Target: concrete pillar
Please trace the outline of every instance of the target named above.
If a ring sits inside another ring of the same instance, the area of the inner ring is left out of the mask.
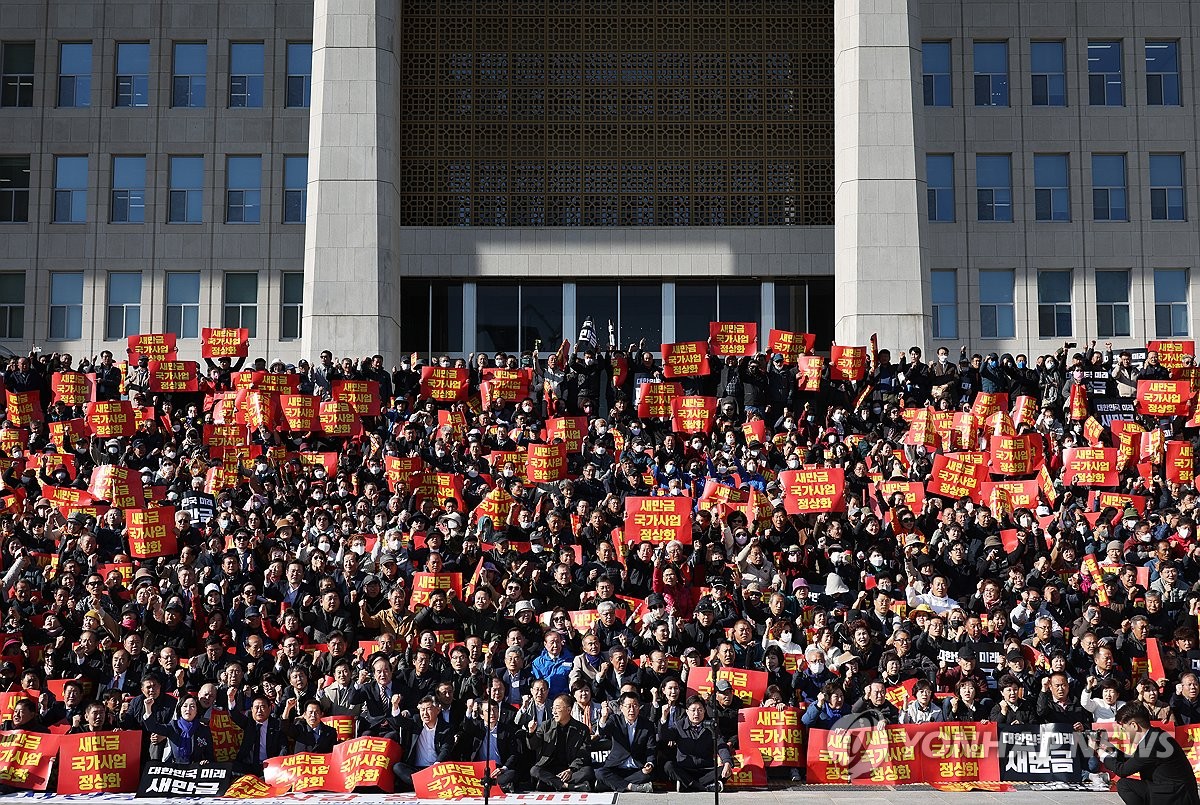
[[[922,131],[919,0],[835,0],[835,340],[842,345],[866,345],[871,334],[878,333],[880,346],[896,352],[914,345],[925,347],[930,337],[929,280],[924,232],[925,214],[924,136]]]
[[[398,171],[396,155],[399,55],[396,51],[399,4],[397,0],[315,0],[304,294],[303,353],[312,360],[326,347],[337,356],[383,353],[388,363],[398,360],[400,311],[397,254]]]

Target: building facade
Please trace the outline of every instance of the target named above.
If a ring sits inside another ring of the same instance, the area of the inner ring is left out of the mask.
[[[817,333],[818,342],[942,345],[1042,354],[1070,340],[1130,345],[1193,334],[1190,273],[1200,242],[1192,201],[1198,136],[1194,13],[1189,3],[989,3],[941,0],[321,0],[55,3],[14,0],[0,7],[0,334],[0,348],[95,354],[138,332],[176,332],[185,357],[196,357],[203,326],[249,326],[256,354],[293,359],[319,351],[398,354],[552,349],[590,317],[624,344],[703,339],[709,321],[722,319]]]

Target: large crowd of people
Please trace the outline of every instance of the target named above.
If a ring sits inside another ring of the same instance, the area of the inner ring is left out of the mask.
[[[39,693],[15,700],[3,730],[142,731],[145,759],[213,763],[212,715],[227,710],[242,732],[235,765],[259,775],[267,758],[303,751],[329,752],[340,737],[325,717],[351,715],[353,734],[393,738],[403,750],[393,770],[402,789],[417,771],[441,760],[490,760],[504,789],[649,791],[657,784],[689,790],[715,787],[734,770],[741,700],[718,668],[765,671],[764,706],[798,707],[808,728],[930,722],[1068,723],[1083,731],[1134,700],[1167,725],[1200,722],[1200,558],[1194,485],[1168,481],[1162,451],[1128,457],[1111,492],[1129,495],[1129,506],[1100,508],[1087,488],[1062,484],[1063,450],[1090,444],[1117,447],[1111,427],[1086,433],[1076,386],[1101,382],[1107,399],[1133,401],[1140,380],[1191,377],[1190,364],[1168,371],[1157,357],[1086,346],[1028,358],[938,347],[931,361],[915,347],[896,361],[885,349],[870,353],[863,379],[798,382],[797,356],[768,353],[708,359],[705,374],[681,379],[686,394],[716,398],[707,430],[676,433],[670,417],[638,417],[638,401],[664,370],[644,344],[622,349],[581,341],[551,356],[534,353],[435,357],[432,366],[468,369],[467,401],[440,403],[422,395],[422,358],[343,357],[324,350],[315,361],[209,360],[195,392],[154,393],[144,359],[123,368],[107,352],[90,359],[35,351],[9,361],[3,379],[7,392],[38,392],[44,421],[4,425],[0,688]],[[914,410],[971,412],[979,394],[1035,399],[1037,415],[1004,425],[1005,433],[1038,435],[1050,484],[1028,507],[998,506],[994,500],[883,492],[888,481],[929,485],[936,457],[952,448],[987,451],[994,422],[972,421],[965,446],[906,439]],[[217,406],[241,371],[295,375],[298,393],[328,400],[338,379],[377,382],[381,409],[351,438],[242,425],[246,445],[232,473],[211,474],[225,459],[205,441]],[[114,464],[140,474],[146,502],[175,507],[177,554],[131,558],[126,512],[108,507],[98,518],[67,502],[61,490],[87,491],[96,469]],[[86,407],[55,401],[50,378],[65,370],[93,374],[95,400],[127,399],[144,415],[132,437],[103,439],[75,432],[56,444],[50,424],[86,418]],[[650,496],[691,498],[691,533],[662,543],[625,540],[625,499]],[[586,428],[561,480],[532,484],[521,456],[558,417],[586,417]],[[829,513],[789,514],[779,473],[805,468],[843,468],[845,497]],[[461,477],[460,494],[440,498],[387,474],[394,460],[417,458],[422,470]],[[492,367],[531,370],[528,397],[480,399],[480,388]],[[1133,414],[1128,418],[1171,441],[1196,442],[1195,422]],[[422,592],[420,605],[410,607],[415,574],[458,572],[462,585]],[[688,678],[707,666],[716,684],[699,694]],[[335,462],[301,460],[301,454],[335,454]],[[487,504],[510,501],[505,518]]]

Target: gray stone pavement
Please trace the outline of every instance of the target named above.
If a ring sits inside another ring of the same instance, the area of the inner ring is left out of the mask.
[[[1041,791],[1019,790],[1008,792],[941,792],[923,787],[900,790],[895,789],[859,788],[852,790],[843,787],[831,788],[814,787],[809,789],[787,790],[762,790],[722,793],[720,799],[728,805],[819,805],[854,803],[860,805],[1093,805],[1121,802],[1116,793],[1100,793],[1084,791]],[[713,800],[713,794],[656,794],[618,794],[616,805],[660,805],[666,797],[671,805],[709,805]]]

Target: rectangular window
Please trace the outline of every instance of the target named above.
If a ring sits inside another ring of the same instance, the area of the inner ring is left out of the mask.
[[[148,81],[150,56],[148,43],[116,43],[115,107],[147,107],[149,102],[149,90]]]
[[[254,273],[241,273],[227,272],[224,276],[224,300],[222,326],[232,328],[248,328],[250,337],[256,337],[258,276]]]
[[[1129,270],[1104,270],[1096,272],[1095,284],[1098,322],[1097,335],[1103,338],[1131,336],[1129,296]]]
[[[88,169],[88,156],[60,156],[55,158],[53,223],[82,223],[86,222]]]
[[[33,99],[35,48],[33,42],[5,42],[0,45],[0,107],[31,107]]]
[[[1031,42],[1032,105],[1039,106],[1061,107],[1066,105],[1065,62],[1065,44],[1061,42]]]
[[[1072,272],[1068,270],[1046,270],[1038,272],[1038,298],[1039,334],[1041,338],[1068,337],[1072,335],[1071,292]]]
[[[286,94],[285,105],[289,108],[309,108],[311,101],[312,46],[310,42],[288,43],[286,54]]]
[[[82,333],[83,272],[52,272],[50,276],[50,295],[49,340],[80,340]]]
[[[172,92],[172,106],[179,108],[201,108],[205,106],[207,63],[207,43],[175,43],[173,57]]]
[[[82,108],[90,106],[92,72],[92,43],[61,43],[59,47],[58,106]]]
[[[112,223],[143,223],[145,211],[145,194],[146,160],[144,156],[113,157],[112,175],[111,214],[110,219]]]
[[[29,219],[30,155],[0,156],[0,223],[27,223]]]
[[[263,104],[264,44],[260,43],[234,43],[230,45],[230,69],[229,108],[261,108]]]
[[[1150,159],[1150,192],[1152,220],[1181,221],[1186,220],[1186,201],[1184,183],[1183,154],[1151,154]]]
[[[1011,159],[1011,155],[976,155],[977,203],[977,221],[1012,222]]]
[[[302,329],[303,272],[285,272],[282,276],[281,315],[281,339],[297,339],[301,337]]]
[[[924,106],[929,107],[952,107],[951,43],[947,42],[922,42],[922,59]]]
[[[401,318],[401,352],[405,357],[413,352],[426,356],[463,352],[463,284],[459,282],[427,281],[402,279],[401,291],[406,299],[413,299],[411,314]],[[551,347],[543,345],[544,350],[550,351]]]
[[[1069,157],[1064,154],[1034,154],[1035,201],[1035,216],[1037,221],[1070,221]]]
[[[1015,338],[1014,281],[1014,270],[985,270],[979,272],[980,314],[981,337],[992,339]]]
[[[24,339],[24,320],[25,276],[19,273],[5,273],[0,275],[0,339]]]
[[[608,341],[607,323],[612,320],[618,344],[625,347],[644,338],[648,348],[653,351],[662,342],[662,290],[659,284],[581,284],[576,285],[576,321],[580,326],[589,317],[595,324],[599,343],[606,345]],[[676,309],[680,308],[677,297]]]
[[[142,276],[141,272],[110,272],[108,276],[105,340],[123,339],[140,332],[140,305]]]
[[[166,276],[166,298],[165,315],[167,331],[175,334],[179,338],[195,338],[199,336],[198,319],[199,314],[200,272],[168,272]]]
[[[562,286],[558,284],[479,284],[477,291],[478,298],[488,303],[477,305],[476,326],[476,349],[480,351],[523,351],[532,349],[535,340],[539,340],[546,349],[553,343],[555,350],[562,339]]]
[[[1154,106],[1181,106],[1180,78],[1178,54],[1178,41],[1146,41],[1145,46],[1145,56],[1147,80],[1147,104]]]
[[[1187,269],[1154,269],[1155,318],[1156,337],[1168,337],[1185,336],[1189,335],[1188,290],[1189,281]]]
[[[1123,106],[1123,90],[1122,45],[1120,41],[1088,42],[1089,103],[1093,106]]]
[[[308,156],[287,156],[284,160],[284,223],[304,223],[306,218]]]
[[[1097,221],[1128,221],[1126,182],[1125,155],[1092,154],[1093,219]]]
[[[954,157],[949,154],[928,154],[926,158],[927,180],[927,196],[928,218],[931,222],[955,222]]]
[[[1005,107],[1009,105],[1008,67],[1008,51],[1007,42],[974,42],[974,89],[976,106]]]
[[[230,224],[259,223],[261,214],[261,156],[249,156],[227,157],[226,188],[226,211],[225,222]]]
[[[936,339],[956,339],[958,334],[956,271],[952,270],[932,270],[931,275],[932,324],[932,336]]]
[[[199,156],[170,156],[169,161],[169,202],[168,223],[201,223],[203,214],[204,157]]]

